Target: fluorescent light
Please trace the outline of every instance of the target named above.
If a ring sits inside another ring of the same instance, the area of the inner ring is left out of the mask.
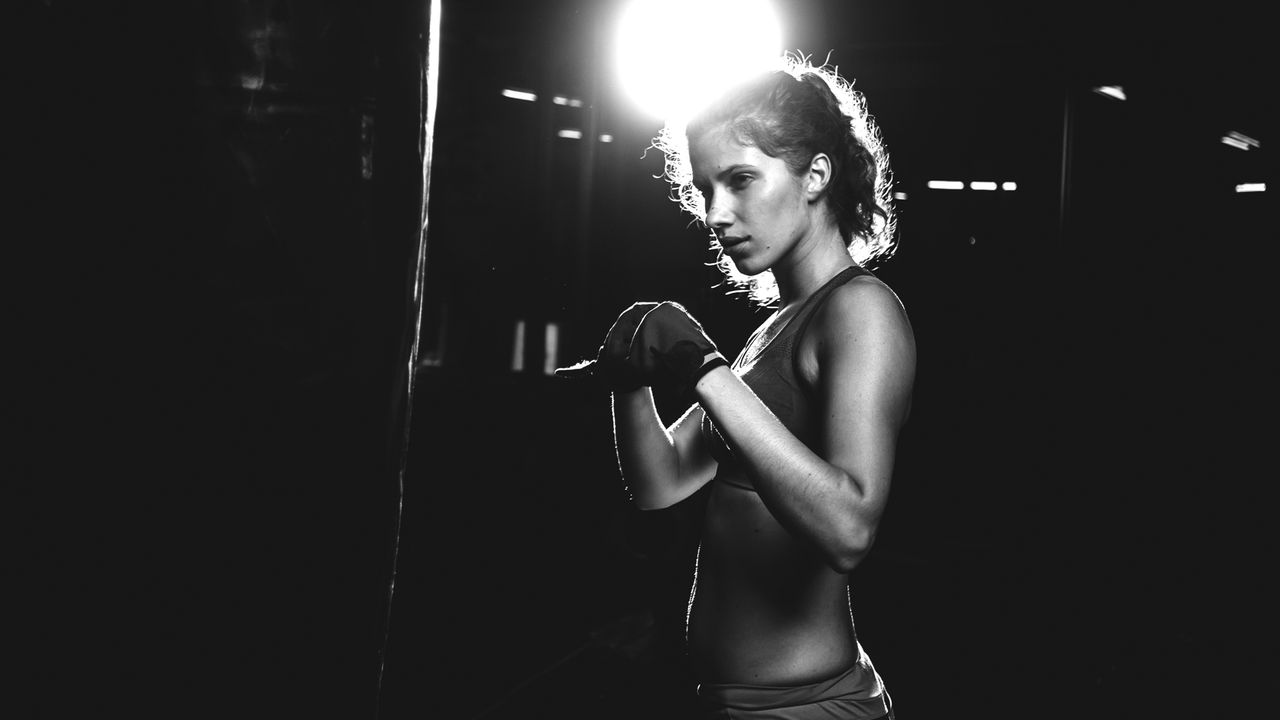
[[[998,188],[996,182],[986,181],[972,181],[969,186],[972,190],[989,191],[994,191]]]
[[[908,199],[908,196],[906,192],[896,191],[893,194],[893,198],[896,200],[904,201]]]
[[[511,368],[513,372],[519,372],[523,370],[524,366],[524,357],[525,335],[526,326],[523,318],[516,321],[514,328],[513,349]]]
[[[568,99],[568,105],[571,107],[583,107],[583,101],[579,99],[573,98]]]
[[[964,183],[960,181],[948,181],[932,180],[927,182],[927,186],[929,189],[952,190],[960,190],[964,189]]]
[[[1093,87],[1093,92],[1102,95],[1111,97],[1123,101],[1127,99],[1123,87],[1114,85]]]
[[[558,353],[558,323],[550,322],[545,326],[544,343],[544,364],[543,371],[545,375],[552,375],[557,367]]]
[[[615,138],[610,134],[601,134],[599,137],[600,142],[607,143],[611,143]]]
[[[1220,141],[1226,145],[1247,151],[1251,146],[1246,143],[1229,136],[1223,136]]]
[[[501,94],[505,97],[518,100],[529,101],[536,101],[537,97],[533,92],[526,91],[509,88],[504,88]]]
[[[1001,189],[1005,191],[1017,191],[1017,183],[1013,181],[1004,181],[1001,185]]]
[[[1265,183],[1245,183],[1236,185],[1235,190],[1238,193],[1253,192],[1265,192],[1266,188]]]
[[[1260,141],[1236,131],[1229,131],[1226,136],[1222,139],[1224,143],[1233,144],[1232,142],[1228,142],[1228,139],[1244,146],[1242,149],[1247,149],[1250,147],[1260,149]],[[1240,145],[1234,145],[1239,147]]]
[[[581,139],[582,135],[581,131],[577,129],[568,128],[560,130],[557,134],[559,138]]]

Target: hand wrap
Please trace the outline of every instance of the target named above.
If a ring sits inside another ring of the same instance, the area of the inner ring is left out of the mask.
[[[728,364],[712,340],[708,337],[700,324],[678,303],[668,301],[657,305],[645,314],[634,334],[626,361],[644,385],[672,383],[682,393],[691,391],[698,380],[712,369]]]
[[[621,313],[610,328],[595,360],[582,362],[570,367],[556,369],[555,376],[570,379],[593,379],[612,392],[631,392],[647,384],[626,359],[629,351],[634,334],[645,314],[658,306],[656,302],[636,302]]]

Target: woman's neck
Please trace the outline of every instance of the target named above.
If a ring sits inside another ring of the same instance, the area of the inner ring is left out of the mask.
[[[856,264],[850,255],[837,228],[833,226],[799,243],[784,261],[778,263],[772,270],[778,287],[780,308],[784,308],[804,300],[842,270]]]

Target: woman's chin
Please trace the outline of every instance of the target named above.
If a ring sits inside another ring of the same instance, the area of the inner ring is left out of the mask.
[[[769,269],[767,266],[758,262],[754,262],[748,257],[742,258],[730,258],[735,270],[740,274],[747,277],[753,277],[762,273]]]

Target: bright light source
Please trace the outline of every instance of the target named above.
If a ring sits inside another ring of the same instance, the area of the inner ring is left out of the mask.
[[[1004,181],[1001,185],[1001,189],[1005,191],[1017,191],[1017,183],[1012,181]]]
[[[633,0],[622,12],[617,25],[616,62],[623,86],[642,112],[678,125],[721,88],[754,73],[779,66],[781,55],[781,32],[776,13],[768,0]]]
[[[536,101],[537,97],[535,93],[528,91],[521,90],[510,88],[504,88],[501,94],[505,97],[513,99],[532,102]]]
[[[579,99],[575,98],[568,98],[568,105],[575,108],[583,106],[583,101]]]
[[[990,181],[971,181],[970,186],[971,190],[989,191],[995,191],[997,188],[997,183]]]
[[[1237,193],[1256,192],[1265,192],[1266,188],[1265,183],[1244,183],[1236,185],[1235,190]]]
[[[599,136],[600,142],[605,143],[609,143],[613,142],[614,138],[611,134],[603,134]]]
[[[563,106],[568,104],[568,99],[564,96],[559,95],[555,95],[552,99],[553,104]]]
[[[560,130],[557,134],[559,138],[577,139],[581,139],[582,135],[581,130],[569,128]]]
[[[1123,87],[1114,85],[1100,86],[1093,88],[1093,92],[1119,100],[1123,101],[1127,99]]]
[[[1229,136],[1223,136],[1220,141],[1226,145],[1247,151],[1250,147],[1248,144]]]
[[[899,191],[895,191],[893,194],[893,197],[895,200],[904,201],[908,199],[907,193]]]
[[[965,187],[963,182],[959,181],[946,181],[932,180],[927,182],[927,187],[930,189],[947,190],[961,190]]]

